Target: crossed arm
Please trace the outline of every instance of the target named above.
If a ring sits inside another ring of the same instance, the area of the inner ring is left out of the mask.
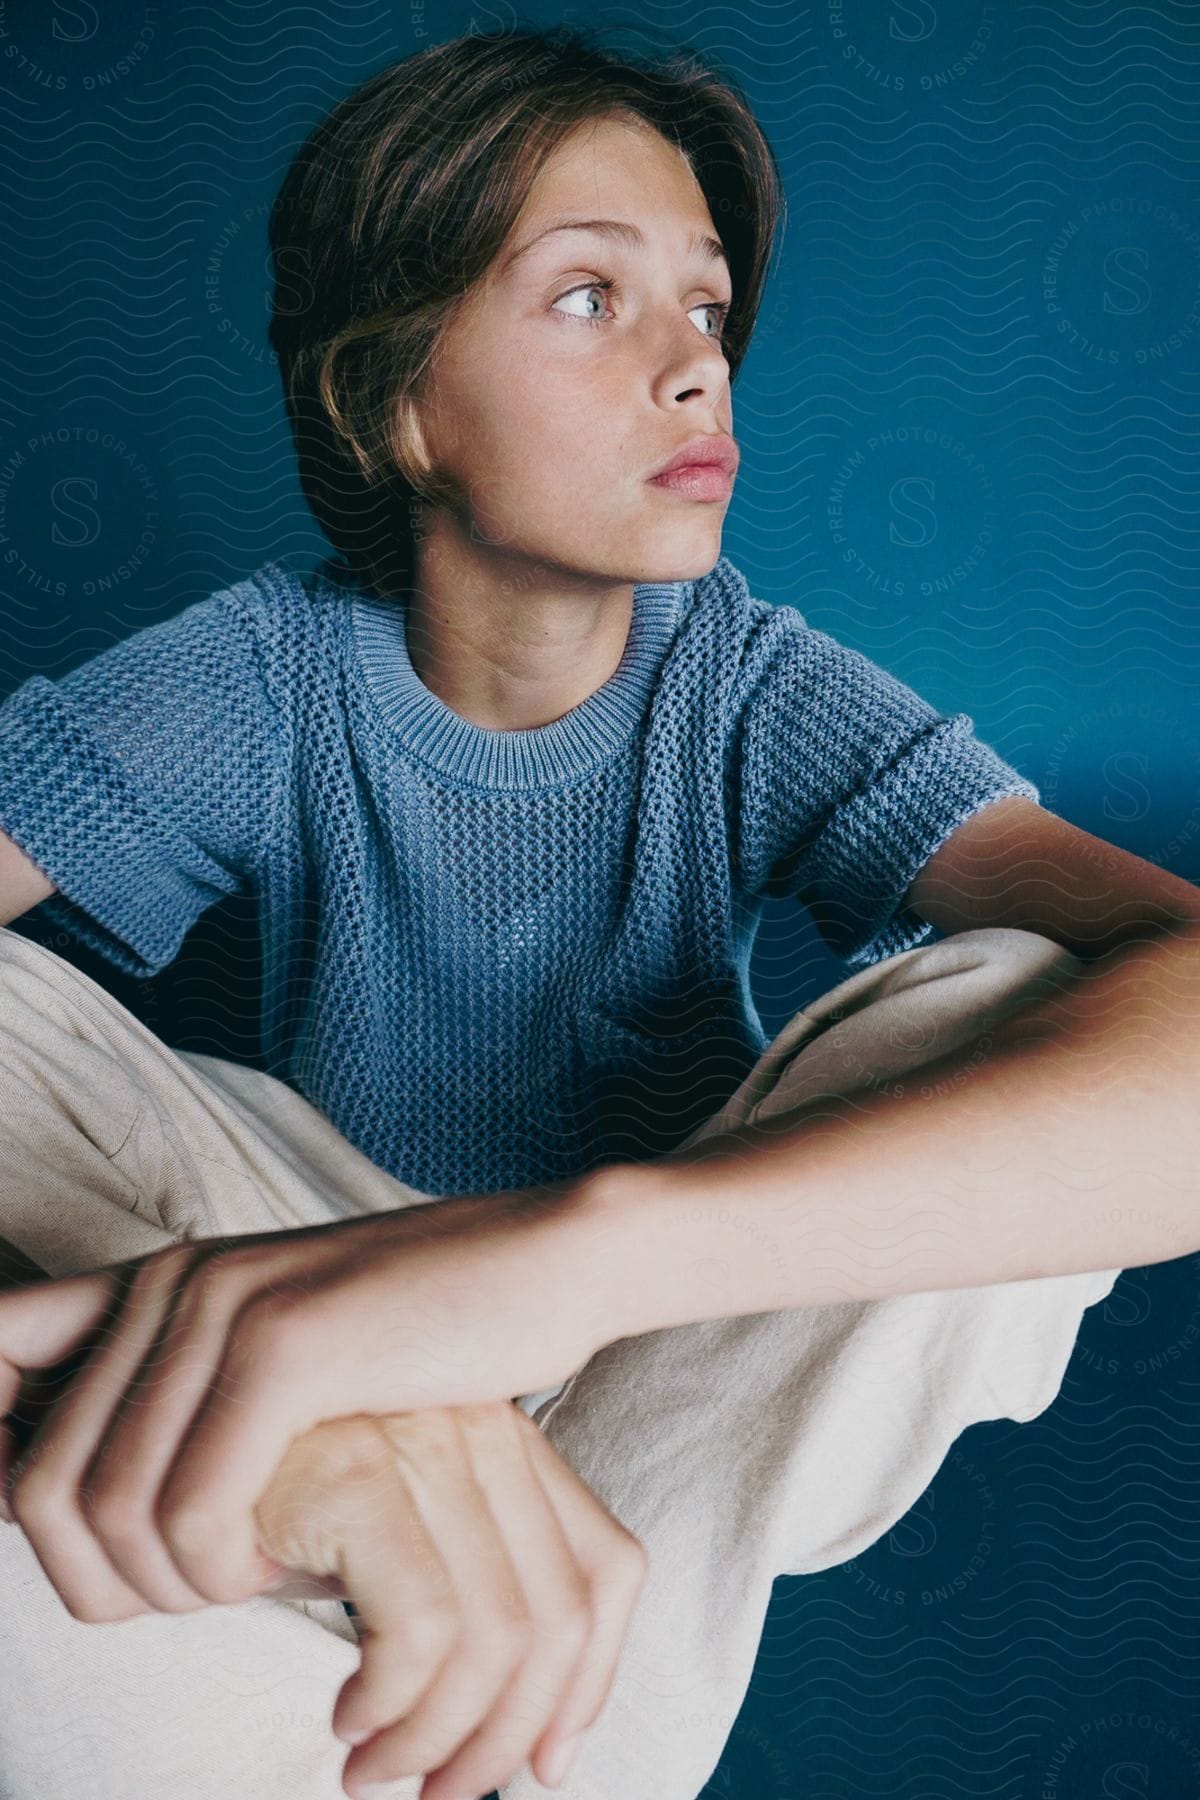
[[[1185,1253],[1193,1241],[1148,1247],[1136,1221],[1114,1254],[1114,1228],[1101,1221],[1051,1244],[1054,1209],[1044,1205],[1049,1166],[1073,1148],[1066,1113],[1100,1070],[1090,1060],[1124,1035],[1122,1050],[1169,1130],[1178,1137],[1197,1073],[1195,1019],[1200,997],[1200,895],[1185,883],[1019,800],[984,808],[926,863],[908,901],[942,932],[996,924],[1039,930],[1093,961],[1097,976],[1044,1022],[1023,1010],[1009,1022],[1008,1040],[980,1077],[931,1108],[888,1108],[868,1096],[851,1113],[814,1119],[787,1143],[754,1143],[744,1130],[714,1158],[615,1170],[554,1199],[541,1224],[514,1202],[513,1224],[520,1220],[518,1255],[486,1242],[462,1252],[454,1236],[454,1280],[424,1294],[425,1303],[467,1281],[474,1292],[491,1292],[495,1283],[477,1283],[478,1257],[498,1254],[511,1291],[506,1319],[523,1319],[522,1294],[587,1291],[598,1315],[596,1343],[706,1317],[845,1299],[847,1269],[860,1297],[878,1297],[918,1286],[967,1286],[1075,1268],[1112,1268]],[[505,1402],[478,1410],[475,1431],[464,1437],[469,1408],[428,1406],[399,1425],[379,1406],[373,1418],[334,1419],[291,1445],[256,1512],[260,1529],[285,1534],[264,1545],[286,1567],[302,1554],[311,1573],[326,1578],[345,1571],[378,1570],[379,1522],[397,1505],[405,1518],[422,1511],[416,1492],[432,1470],[457,1457],[435,1514],[464,1525],[463,1497],[483,1487],[468,1465],[485,1444],[503,1445],[508,1468],[526,1471],[494,1509],[493,1525],[506,1547],[497,1567],[517,1566],[511,1534],[542,1518],[557,1492],[590,1522],[596,1567],[605,1571],[617,1628],[570,1690],[563,1717],[545,1732],[535,1753],[545,1760],[577,1722],[586,1727],[598,1712],[644,1569],[639,1548],[573,1477],[518,1409]],[[1034,1147],[1014,1208],[1011,1190],[990,1210],[995,1241],[981,1244],[977,1221],[949,1232],[950,1262],[897,1281],[894,1255],[869,1268],[879,1229],[871,1213],[878,1131],[887,1132],[889,1167],[918,1205],[943,1179],[947,1136],[967,1167],[974,1147],[1014,1117]],[[687,1271],[704,1252],[703,1230],[677,1216],[679,1197],[714,1191],[745,1209],[790,1210],[797,1218],[797,1253],[782,1289],[775,1271],[756,1268],[754,1233],[721,1248],[734,1279],[718,1314],[696,1291]],[[468,1634],[494,1661],[465,1679],[493,1710],[488,1730],[458,1749],[423,1790],[423,1800],[445,1800],[464,1782],[479,1791],[512,1772],[512,1718],[493,1697],[515,1665],[513,1622],[496,1613],[494,1624]],[[560,1558],[556,1605],[543,1603],[542,1618],[558,1619],[558,1666],[565,1682],[577,1663],[569,1623],[588,1580],[577,1548],[573,1564]],[[425,1708],[438,1693],[439,1673],[422,1708],[426,1760],[399,1764],[383,1756],[381,1733],[346,1770],[357,1782],[434,1767],[438,1737]],[[821,1187],[837,1192],[841,1202],[829,1222],[831,1261],[813,1252]],[[339,1705],[338,1718],[384,1722],[395,1714],[370,1713],[363,1687]],[[1180,1222],[1195,1235],[1200,1209],[1190,1186],[1178,1201]],[[428,1438],[434,1412],[459,1414],[440,1450]],[[838,1293],[812,1291],[823,1262],[836,1269]],[[568,1372],[536,1367],[525,1392]],[[490,1590],[498,1607],[516,1590],[504,1580]],[[671,1227],[671,1255],[658,1255],[654,1238]],[[391,1500],[399,1470],[409,1483],[408,1499]],[[380,1598],[373,1588],[360,1612],[380,1616]],[[493,1765],[465,1760],[486,1743]],[[477,1578],[478,1546],[470,1550],[468,1585]],[[1016,1242],[1026,1266],[1006,1267]],[[552,1782],[555,1773],[543,1759],[534,1772]],[[531,1468],[540,1483],[541,1501],[525,1480]],[[1140,1108],[1136,1099],[1124,1102],[1132,1125]]]
[[[625,1254],[614,1335],[626,1336],[703,1319],[1153,1264],[1200,1250],[1200,910],[1200,892],[1189,883],[1078,828],[1021,797],[1006,797],[976,812],[928,859],[906,896],[908,905],[946,935],[983,926],[1034,930],[1073,951],[1083,968],[923,1070],[902,1092],[871,1087],[738,1127],[645,1165],[618,1166],[593,1176],[594,1243]],[[722,1269],[721,1292],[695,1272]],[[641,1255],[627,1254],[636,1230]]]
[[[361,1666],[342,1687],[331,1727],[353,1749],[342,1776],[355,1786],[425,1773],[421,1800],[449,1800],[504,1784],[528,1761],[545,1786],[562,1781],[580,1735],[592,1725],[605,1704],[648,1565],[642,1545],[607,1510],[517,1405],[502,1401],[327,1419],[293,1439],[254,1510],[260,1548],[286,1572],[267,1592],[284,1599],[349,1598],[359,1614]],[[35,1382],[8,1417],[20,1452],[53,1405],[52,1396],[88,1357],[78,1351]],[[18,1248],[0,1237],[0,1290],[43,1284],[46,1274]],[[95,1616],[113,1622],[156,1610],[127,1588],[123,1606],[104,1596]],[[193,1612],[207,1600],[170,1608]]]

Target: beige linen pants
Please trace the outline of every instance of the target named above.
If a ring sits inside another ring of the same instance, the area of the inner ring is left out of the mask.
[[[702,1322],[616,1341],[527,1409],[564,1459],[647,1549],[650,1567],[610,1697],[562,1789],[563,1800],[695,1800],[718,1763],[749,1686],[774,1579],[838,1566],[880,1538],[922,1495],[958,1434],[977,1420],[1032,1418],[1056,1397],[1085,1307],[1107,1296],[1119,1270]],[[0,928],[0,1233],[56,1278],[143,1254],[184,1238],[291,1228],[429,1201],[372,1163],[286,1083],[220,1058],[172,1050],[75,966],[10,930]],[[355,1627],[339,1602],[268,1599],[95,1625],[71,1618],[16,1524],[0,1524],[0,1800],[340,1800],[347,1750],[329,1729],[336,1695],[359,1662]],[[850,1092],[936,1060],[1081,965],[1060,946],[1025,930],[981,929],[908,951],[849,978],[793,1017],[731,1099],[692,1139],[829,1094]],[[527,1766],[501,1790],[505,1800],[547,1795]],[[419,1776],[397,1785],[397,1796],[417,1800]]]

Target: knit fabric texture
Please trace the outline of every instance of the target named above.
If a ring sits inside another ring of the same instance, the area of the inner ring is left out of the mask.
[[[757,600],[727,557],[697,580],[635,585],[630,633],[617,671],[579,706],[535,730],[496,731],[465,720],[425,687],[408,657],[403,602],[377,597],[332,556],[306,576],[272,561],[247,578],[125,638],[57,680],[31,676],[0,707],[0,825],[58,888],[36,911],[139,978],[164,969],[204,911],[231,893],[255,897],[263,943],[262,1064],[313,1102],[372,1161],[429,1196],[515,1190],[665,1153],[723,1105],[768,1044],[747,981],[750,955],[766,895],[798,900],[849,973],[933,937],[933,929],[901,902],[923,863],[966,817],[1001,796],[1040,793],[976,734],[968,714],[944,715],[870,659],[810,625],[793,605]]]

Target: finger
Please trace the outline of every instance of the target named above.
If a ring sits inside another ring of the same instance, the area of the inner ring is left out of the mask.
[[[11,1485],[40,1427],[51,1412],[56,1402],[78,1377],[96,1346],[94,1335],[50,1370],[26,1373],[11,1409],[0,1430],[0,1491],[3,1495],[6,1516],[13,1517],[7,1503]]]
[[[359,1670],[344,1684],[335,1707],[333,1729],[340,1738],[363,1741],[410,1713],[442,1667],[462,1632],[457,1592],[436,1543],[406,1482],[401,1477],[390,1448],[374,1429],[359,1461],[343,1464],[333,1485],[318,1473],[311,1496],[300,1500],[295,1510],[307,1521],[301,1553],[305,1567],[321,1566],[329,1559],[324,1546],[329,1543],[346,1594],[355,1604],[362,1655]],[[319,1542],[312,1544],[312,1518],[320,1519]],[[316,1434],[308,1433],[302,1447]]]
[[[10,1498],[14,1514],[24,1530],[43,1569],[73,1616],[87,1622],[110,1622],[156,1608],[164,1600],[129,1583],[110,1558],[91,1521],[85,1487],[91,1472],[104,1464],[104,1436],[109,1423],[152,1338],[176,1276],[171,1260],[154,1258],[137,1266],[118,1316],[39,1427],[18,1465]],[[165,1596],[165,1610],[193,1609],[204,1602],[167,1566],[171,1585]]]
[[[309,1308],[297,1330],[294,1300],[280,1301],[270,1288],[244,1303],[222,1327],[207,1334],[209,1352],[220,1335],[220,1359],[194,1411],[157,1499],[157,1517],[178,1567],[195,1588],[215,1601],[230,1603],[259,1594],[280,1569],[259,1547],[253,1512],[294,1439],[345,1410],[344,1396],[333,1397],[333,1365],[314,1362],[322,1337],[319,1321]],[[256,1287],[262,1287],[261,1257]]]
[[[464,1427],[476,1477],[524,1591],[532,1625],[531,1650],[487,1717],[446,1763],[431,1773],[422,1789],[421,1800],[455,1800],[464,1793],[478,1794],[503,1785],[524,1765],[557,1708],[592,1630],[590,1590],[528,1453],[524,1435],[513,1416],[504,1429],[475,1432],[468,1421]]]
[[[8,1497],[17,1466],[32,1441],[38,1426],[52,1408],[54,1402],[86,1362],[87,1350],[83,1348],[47,1370],[28,1371],[14,1370],[8,1386],[16,1389],[0,1428],[0,1494],[3,1498],[6,1517],[12,1517],[8,1504]]]
[[[393,1461],[399,1486],[406,1489],[437,1552],[441,1573],[433,1572],[436,1630],[445,1640],[447,1616],[456,1620],[454,1639],[433,1678],[416,1699],[394,1687],[385,1699],[373,1665],[373,1616],[379,1595],[396,1581],[385,1560],[377,1561],[374,1582],[362,1585],[364,1600],[360,1603],[352,1563],[347,1561],[347,1586],[367,1625],[359,1695],[352,1692],[346,1704],[346,1720],[360,1726],[379,1726],[381,1698],[384,1728],[350,1757],[343,1775],[357,1784],[396,1779],[440,1767],[485,1718],[528,1651],[530,1627],[525,1595],[466,1452],[455,1408],[409,1415],[407,1429],[394,1440]],[[377,1556],[386,1559],[386,1534],[372,1533]],[[421,1420],[427,1435],[418,1440],[412,1421]],[[387,1663],[394,1681],[396,1654]]]
[[[90,1522],[114,1565],[129,1584],[163,1610],[235,1603],[259,1591],[280,1567],[258,1551],[252,1516],[240,1524],[240,1536],[250,1542],[250,1564],[233,1549],[234,1530],[221,1521],[209,1526],[202,1557],[191,1554],[206,1497],[177,1481],[178,1462],[210,1397],[216,1394],[245,1406],[247,1398],[227,1391],[224,1359],[231,1328],[252,1276],[226,1254],[208,1254],[185,1271],[175,1264],[174,1293],[167,1294],[168,1277],[161,1277],[151,1318],[138,1336],[142,1354],[108,1423],[90,1511]],[[171,1510],[170,1489],[188,1493],[189,1518]]]
[[[590,1728],[600,1715],[611,1692],[621,1654],[648,1569],[647,1553],[638,1539],[620,1524],[529,1418],[517,1408],[527,1448],[571,1550],[590,1587],[593,1629],[557,1707],[553,1723],[536,1748],[534,1773],[540,1781],[549,1774],[546,1761],[561,1742]]]

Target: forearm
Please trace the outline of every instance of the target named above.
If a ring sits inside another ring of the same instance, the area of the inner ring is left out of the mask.
[[[826,1100],[710,1138],[651,1163],[597,1171],[580,1257],[580,1281],[591,1267],[606,1282],[613,1327],[607,1340],[702,1319],[1151,1264],[1200,1248],[1200,932],[1191,926],[1113,951],[949,1055],[919,1068],[905,1081]]]

